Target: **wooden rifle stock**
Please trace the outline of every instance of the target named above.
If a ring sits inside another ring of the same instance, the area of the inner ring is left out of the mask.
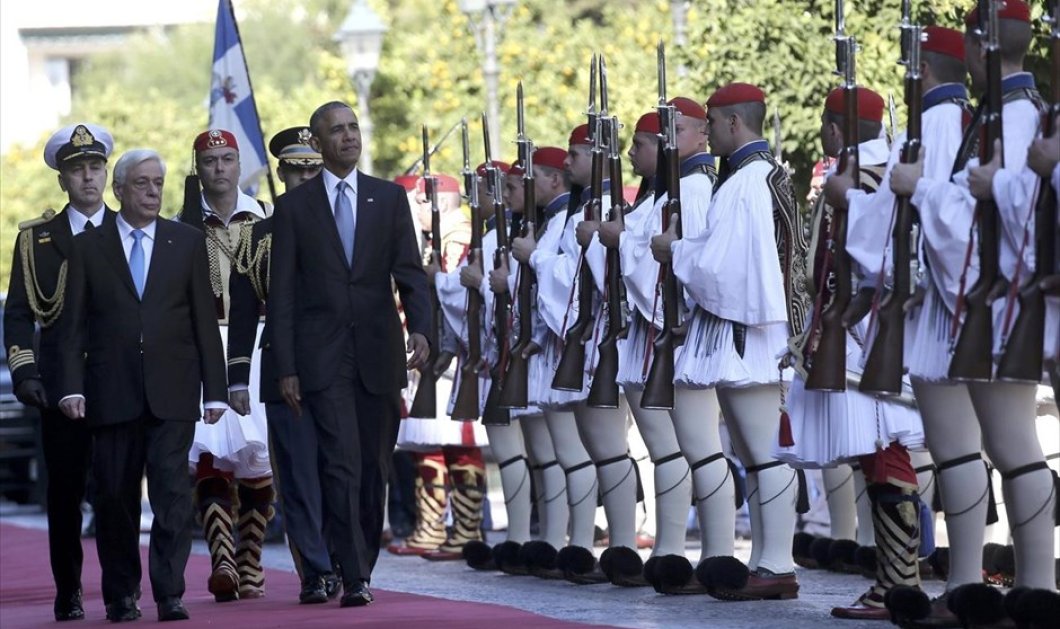
[[[645,409],[672,409],[674,405],[675,349],[682,342],[677,332],[680,326],[681,288],[673,270],[672,262],[660,264],[660,287],[663,309],[663,328],[653,342],[653,354],[640,406]],[[665,167],[663,171],[667,185],[667,200],[661,208],[661,225],[663,233],[669,229],[671,216],[681,214],[679,153],[675,142],[661,142],[660,150],[665,156]],[[680,239],[681,227],[679,219],[676,229]]]
[[[479,418],[479,374],[483,367],[481,348],[481,337],[483,318],[483,299],[477,287],[467,289],[467,320],[468,348],[466,360],[460,370],[460,382],[454,403],[452,419],[463,421],[473,421]],[[481,263],[483,230],[483,225],[476,173],[470,168],[468,160],[466,125],[464,131],[464,152],[465,158],[464,183],[471,209],[471,240],[467,260],[468,265]]]
[[[805,388],[809,390],[845,391],[847,379],[846,366],[846,348],[847,332],[842,318],[852,299],[851,261],[846,251],[847,221],[847,209],[835,207],[833,211],[828,245],[830,249],[830,268],[826,266],[819,291],[833,290],[831,299],[815,316],[810,336],[811,361],[808,366]],[[856,43],[853,37],[847,37],[842,30],[842,15],[838,14],[837,64],[844,77],[844,147],[839,157],[837,172],[844,172],[852,162],[854,186],[860,186],[858,155],[858,90],[855,78]],[[834,278],[834,287],[828,287],[829,278]]]
[[[1040,383],[1043,368],[1046,304],[1040,284],[1045,277],[1056,274],[1056,231],[1058,223],[1058,192],[1052,187],[1050,177],[1041,177],[1035,211],[1035,271],[1019,289],[1019,312],[1002,351],[997,373],[998,380]],[[1060,114],[1060,81],[1055,78],[1060,75],[1060,4],[1054,1],[1051,43],[1053,84],[1052,89],[1052,103],[1046,112],[1043,127],[1043,137],[1049,137],[1057,133],[1056,119]],[[1059,383],[1054,379],[1054,388]]]
[[[520,263],[519,267],[517,304],[519,319],[518,340],[512,349],[503,375],[500,396],[498,402],[501,408],[527,408],[529,404],[528,385],[528,368],[529,358],[522,356],[532,343],[532,310],[534,298],[533,288],[536,281],[533,271],[528,263]],[[524,166],[523,184],[524,188],[524,219],[521,231],[522,236],[526,237],[530,233],[531,225],[536,228],[538,220],[534,187],[535,183],[532,161],[532,148],[527,140],[520,143],[520,161]]]
[[[619,404],[619,387],[617,381],[619,362],[618,340],[627,335],[627,306],[624,280],[622,276],[620,257],[618,249],[608,249],[606,253],[606,275],[605,282],[607,293],[607,331],[598,346],[598,359],[587,401],[588,406],[596,408],[617,408]],[[617,120],[608,121],[607,141],[609,145],[608,168],[612,192],[609,220],[623,225],[626,206],[622,193],[622,167],[617,134]]]
[[[993,313],[991,302],[1000,295],[999,248],[1000,244],[997,207],[994,201],[977,201],[976,210],[979,242],[979,275],[977,281],[964,297],[963,305],[965,315],[954,350],[948,375],[952,379],[960,381],[990,381],[993,374]],[[1002,139],[1001,53],[997,41],[996,3],[985,0],[979,0],[980,19],[987,23],[986,67],[987,73],[987,106],[983,127],[985,131],[980,140],[980,163],[986,164],[994,158],[994,142]]]
[[[876,315],[876,329],[858,389],[865,393],[901,394],[904,369],[905,304],[911,293],[911,243],[914,209],[908,196],[900,196],[896,199],[895,222],[892,238],[894,277],[892,290],[881,299]],[[919,73],[920,28],[915,26],[912,30],[905,85],[905,98],[908,114],[907,138],[902,148],[901,162],[907,164],[917,161],[922,139],[922,79]]]

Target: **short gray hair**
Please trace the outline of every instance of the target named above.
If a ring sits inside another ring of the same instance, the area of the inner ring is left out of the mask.
[[[350,109],[352,112],[352,107],[348,104],[342,101],[331,101],[318,107],[311,115],[309,125],[311,133],[319,136],[317,127],[326,112],[333,110],[338,109]]]
[[[166,166],[165,162],[158,152],[151,149],[143,148],[128,150],[119,158],[114,167],[113,178],[115,185],[123,185],[130,169],[144,162],[154,160],[160,164],[163,176],[166,174]]]

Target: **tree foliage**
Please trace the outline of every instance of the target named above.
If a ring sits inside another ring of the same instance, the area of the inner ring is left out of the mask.
[[[662,39],[669,53],[669,96],[684,95],[703,101],[718,87],[735,79],[760,84],[783,121],[784,152],[796,170],[796,183],[805,189],[812,163],[821,156],[817,138],[823,97],[834,86],[833,3],[820,0],[696,0],[687,15],[687,44],[675,47],[669,0],[521,0],[503,23],[498,43],[501,160],[514,158],[516,84],[524,82],[528,132],[538,145],[563,145],[571,128],[584,120],[590,54],[603,52],[608,64],[611,108],[624,124],[627,137],[638,116],[656,105],[655,45]],[[472,124],[472,161],[483,158],[477,117],[487,106],[481,57],[467,19],[454,0],[368,0],[389,27],[370,103],[375,132],[371,141],[376,175],[398,175],[420,155],[420,124],[427,124],[434,141],[463,116]],[[173,216],[180,205],[184,176],[192,165],[191,139],[206,127],[214,24],[195,24],[146,33],[132,39],[118,52],[91,58],[77,74],[71,119],[96,121],[114,132],[116,154],[140,145],[157,149],[169,162],[164,215]],[[349,8],[349,0],[234,0],[265,135],[306,122],[314,107],[333,98],[356,104],[356,96],[333,36]],[[0,285],[6,286],[16,223],[65,202],[53,173],[41,161],[45,133],[34,146],[15,147],[3,156],[0,196]],[[859,81],[883,94],[894,93],[902,113],[897,31],[899,3],[887,0],[848,2],[847,30],[860,40]],[[919,21],[958,27],[967,0],[936,0],[921,7]],[[437,170],[454,173],[461,167],[459,136],[455,133],[433,160]],[[1047,79],[1039,36],[1031,60],[1043,88]]]

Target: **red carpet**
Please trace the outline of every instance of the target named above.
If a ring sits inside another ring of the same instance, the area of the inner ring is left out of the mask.
[[[571,629],[590,625],[566,622],[499,605],[463,602],[411,594],[374,590],[376,603],[364,608],[340,609],[337,602],[321,605],[296,605],[299,586],[296,574],[267,569],[267,598],[216,604],[204,588],[210,568],[209,557],[192,554],[186,570],[187,590],[184,600],[192,620],[168,625],[173,628],[216,627],[227,629],[238,627],[407,627],[417,624],[433,629],[496,626],[511,628]],[[110,626],[105,617],[100,589],[100,572],[93,540],[84,540],[85,558],[83,580],[86,620],[73,623],[54,624],[52,610],[54,594],[49,565],[46,532],[0,523],[0,629],[48,626],[59,627]],[[140,604],[145,616],[133,626],[158,622],[147,573],[146,547],[142,554],[144,594]]]

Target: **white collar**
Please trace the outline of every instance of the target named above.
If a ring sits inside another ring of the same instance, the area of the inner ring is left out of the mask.
[[[340,181],[346,181],[353,195],[357,195],[357,187],[358,171],[355,167],[345,178],[341,179],[326,168],[322,169],[323,182],[327,191],[331,194],[336,188]]]
[[[260,203],[254,198],[240,190],[238,193],[236,206],[232,213],[228,216],[228,221],[222,221],[227,225],[237,214],[245,212],[253,214],[261,219],[266,218],[266,215]],[[221,220],[221,216],[212,210],[203,192],[201,195],[201,205],[203,209],[204,217],[209,216],[214,216]]]
[[[72,206],[68,206],[67,216],[68,215],[72,233],[76,235],[84,231],[87,223],[91,222],[94,227],[98,227],[102,225],[106,209],[105,204],[101,203],[98,209],[89,217],[84,214]]]
[[[123,240],[129,237],[135,228],[125,221],[119,212],[116,217],[116,222],[121,239]],[[156,225],[157,227],[157,219],[140,229],[146,236],[153,241],[155,237]]]

